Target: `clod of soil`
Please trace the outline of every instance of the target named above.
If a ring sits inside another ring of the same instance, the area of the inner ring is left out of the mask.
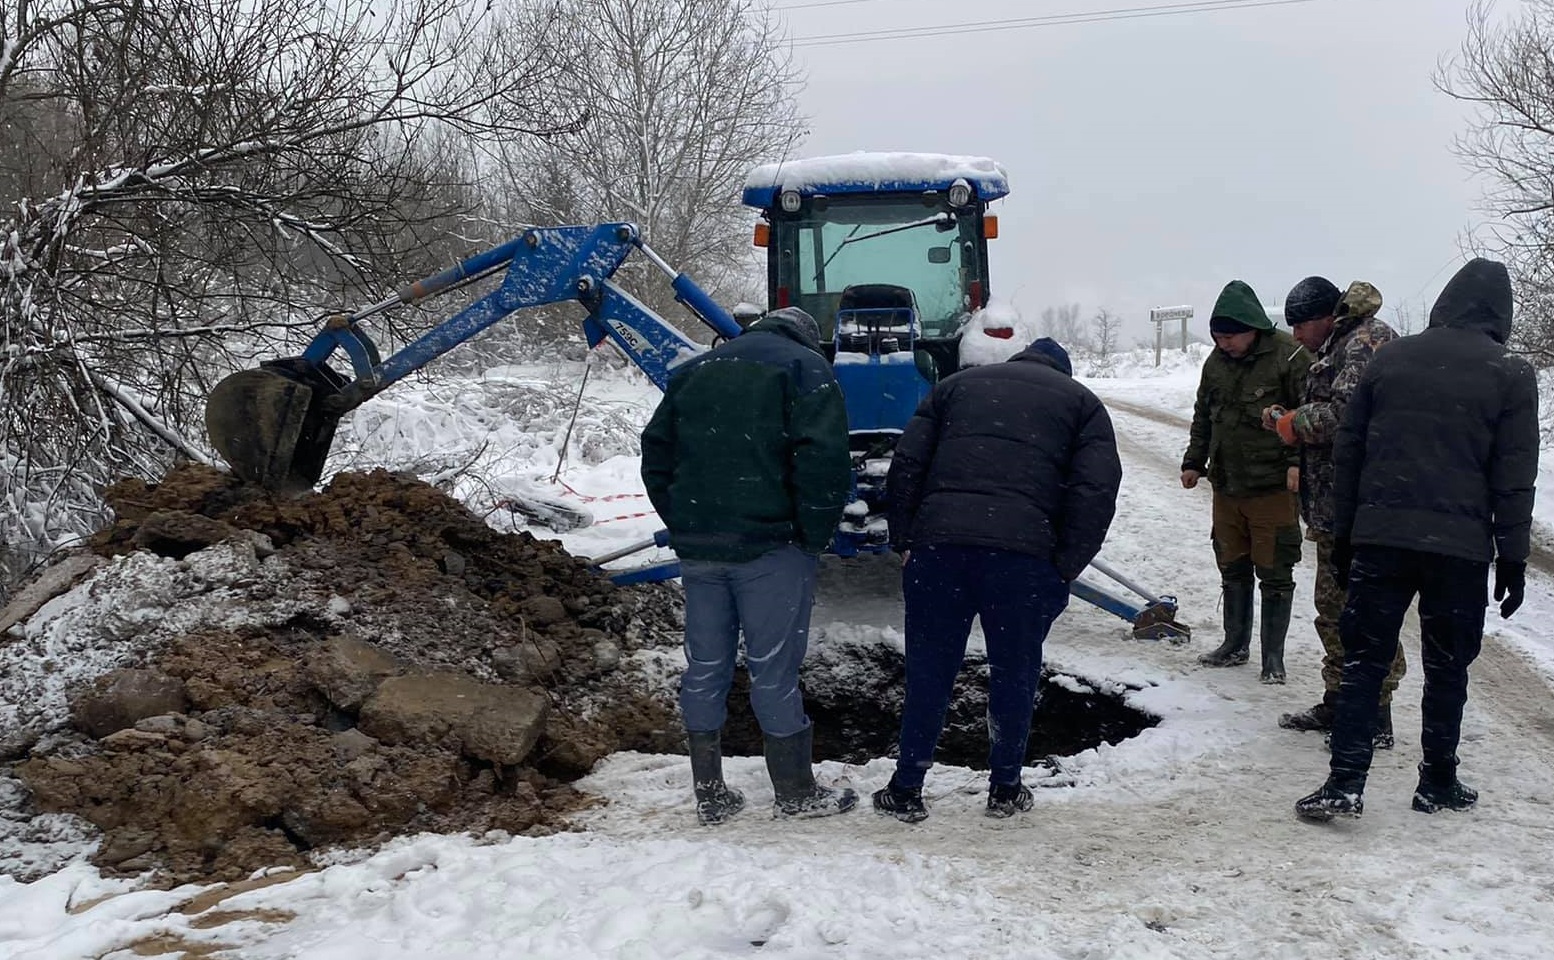
[[[158,871],[163,881],[240,878],[263,866],[304,863],[312,850],[366,845],[418,830],[544,832],[568,828],[567,816],[591,801],[567,785],[604,755],[624,748],[673,749],[681,735],[673,704],[634,673],[630,654],[645,646],[678,643],[682,613],[678,591],[662,585],[618,589],[552,542],[496,532],[434,486],[385,472],[338,475],[323,493],[278,499],[213,469],[184,464],[156,484],[124,480],[106,493],[117,520],[93,539],[93,550],[107,559],[143,550],[187,563],[190,577],[201,577],[201,551],[218,543],[252,554],[221,582],[201,585],[223,607],[191,631],[138,648],[132,664],[71,692],[71,736],[44,736],[17,770],[41,811],[75,813],[105,832],[95,861],[110,872]],[[117,625],[111,643],[145,639],[158,617],[145,624]]]

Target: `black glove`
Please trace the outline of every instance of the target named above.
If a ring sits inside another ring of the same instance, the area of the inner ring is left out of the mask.
[[[1334,539],[1331,557],[1332,575],[1337,586],[1342,590],[1347,591],[1350,569],[1353,559],[1353,547],[1348,537]]]
[[[1524,597],[1526,562],[1514,561],[1502,559],[1495,562],[1494,599],[1500,602],[1500,614],[1503,619],[1511,617],[1522,604]]]

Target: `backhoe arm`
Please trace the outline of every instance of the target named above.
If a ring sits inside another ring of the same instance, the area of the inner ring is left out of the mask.
[[[629,223],[533,228],[511,241],[401,289],[394,297],[356,312],[332,316],[300,357],[266,362],[259,369],[239,372],[215,386],[207,403],[207,427],[214,444],[239,476],[273,489],[304,489],[318,482],[339,417],[376,394],[520,309],[574,300],[589,312],[582,326],[591,347],[609,338],[661,388],[674,367],[703,349],[612,281],[613,274],[635,250],[669,276],[678,301],[721,337],[734,337],[742,330],[730,315],[684,274],[677,272],[642,242],[636,226]],[[384,360],[361,322],[389,308],[437,296],[505,268],[501,286]],[[351,360],[351,378],[335,373],[326,363],[339,349]]]

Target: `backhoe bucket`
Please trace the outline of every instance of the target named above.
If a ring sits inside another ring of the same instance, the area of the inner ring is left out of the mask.
[[[213,444],[239,478],[278,492],[295,492],[311,488],[320,479],[340,415],[326,410],[326,399],[340,392],[346,381],[326,366],[310,364],[299,358],[263,362],[259,368],[237,372],[215,385],[206,403],[206,427]]]

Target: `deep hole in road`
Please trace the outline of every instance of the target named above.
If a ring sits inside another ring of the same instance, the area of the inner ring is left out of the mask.
[[[875,758],[895,756],[905,685],[904,655],[890,644],[846,644],[826,649],[804,666],[803,682],[806,708],[815,726],[814,759],[860,764]],[[1129,705],[1124,698],[1130,688],[1116,683],[1098,683],[1072,673],[1044,668],[1027,751],[1027,765],[1036,765],[1051,757],[1071,756],[1102,744],[1117,744],[1159,724],[1160,718]],[[951,704],[935,761],[978,770],[987,769],[987,663],[980,654],[969,654],[956,680]],[[725,754],[746,756],[762,755],[762,735],[749,706],[749,676],[742,667],[736,674],[723,741]]]

